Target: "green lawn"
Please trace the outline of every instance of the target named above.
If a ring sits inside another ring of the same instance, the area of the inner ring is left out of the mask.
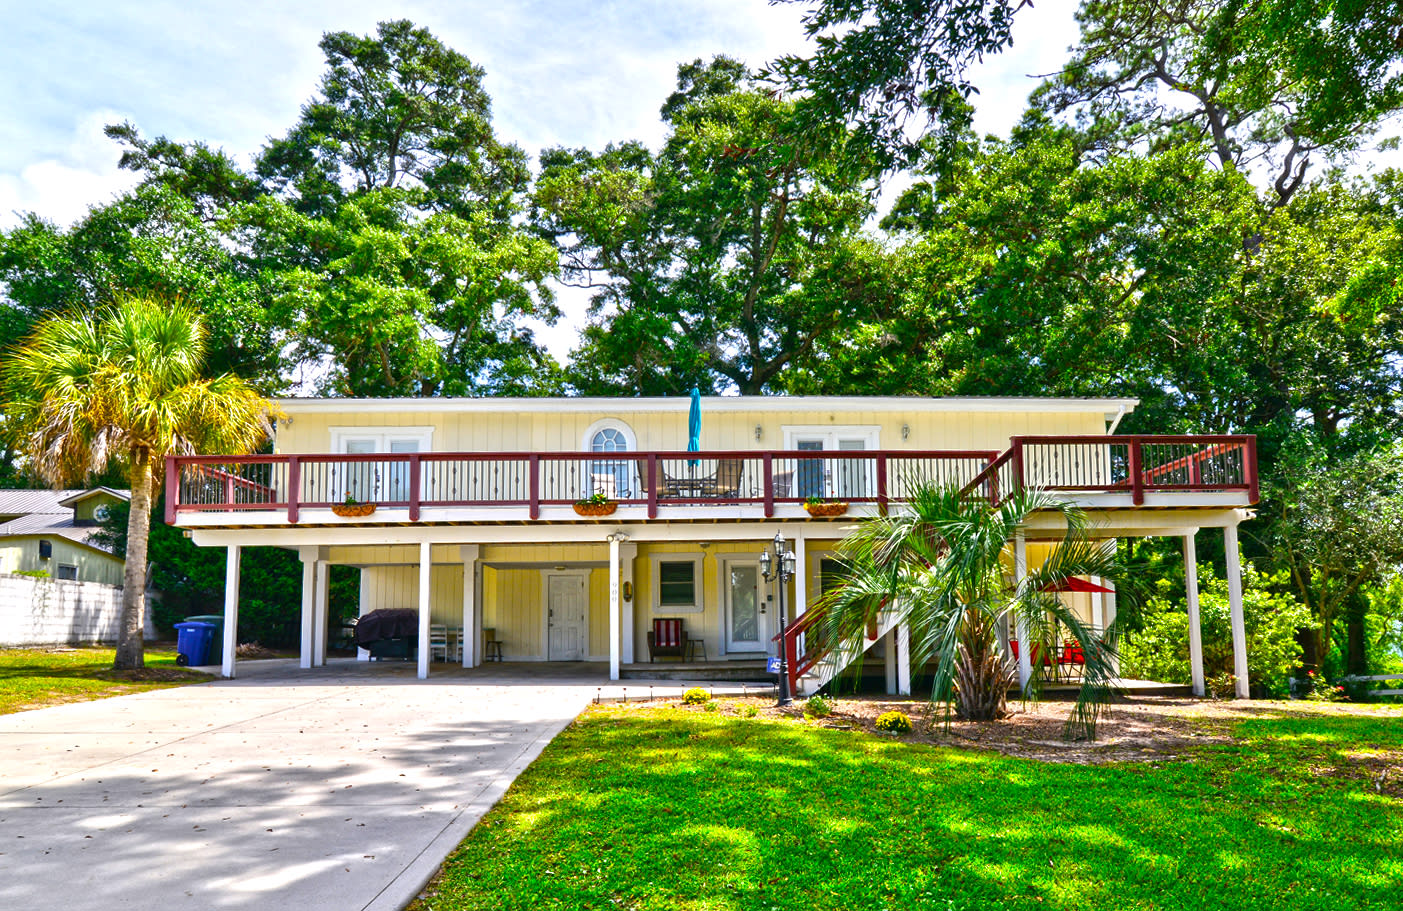
[[[0,715],[62,703],[98,699],[213,679],[208,675],[177,668],[174,647],[146,648],[146,670],[128,673],[111,670],[115,654],[112,648],[35,649],[0,649]]]
[[[1200,747],[1186,760],[1155,764],[1069,765],[916,744],[788,722],[657,709],[594,709],[552,743],[462,844],[414,911],[461,909],[1068,909],[1290,909],[1296,911],[1403,908],[1403,717],[1304,716],[1258,703],[1258,714],[1235,723],[1233,742]]]

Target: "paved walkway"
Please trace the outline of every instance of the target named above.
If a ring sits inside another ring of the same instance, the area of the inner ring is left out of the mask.
[[[524,665],[434,672],[428,681],[415,680],[413,665],[340,661],[314,671],[298,671],[293,661],[240,662],[240,679],[0,716],[0,908],[111,909],[399,909],[418,892],[443,859],[553,737],[598,695],[616,699],[621,693],[584,665]],[[657,685],[657,695],[677,693],[684,684]],[[647,684],[630,686],[630,698],[643,696]]]

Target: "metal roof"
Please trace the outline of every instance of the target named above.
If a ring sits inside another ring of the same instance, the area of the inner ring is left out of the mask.
[[[71,509],[62,505],[62,501],[83,493],[85,489],[70,489],[66,490],[0,490],[0,515],[22,515],[34,513],[57,513],[71,515]]]

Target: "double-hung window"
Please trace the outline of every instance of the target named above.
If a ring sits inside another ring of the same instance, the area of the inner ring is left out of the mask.
[[[693,613],[702,611],[702,579],[700,554],[654,554],[653,567],[654,612],[658,614]]]

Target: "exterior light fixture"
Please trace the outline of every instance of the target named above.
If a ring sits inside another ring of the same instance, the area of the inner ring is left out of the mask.
[[[785,603],[786,586],[796,573],[797,558],[795,553],[787,549],[782,532],[777,532],[769,549],[762,551],[758,558],[764,580],[768,583],[773,580],[777,582],[777,594],[780,635],[779,678],[777,705],[784,706],[792,704],[788,672],[787,645],[783,634],[787,626]]]
[[[909,423],[903,423],[901,430],[901,437],[903,441],[908,440],[910,435],[910,427]]]
[[[762,425],[756,424],[754,430],[754,437],[757,442],[761,441],[762,435]]]

